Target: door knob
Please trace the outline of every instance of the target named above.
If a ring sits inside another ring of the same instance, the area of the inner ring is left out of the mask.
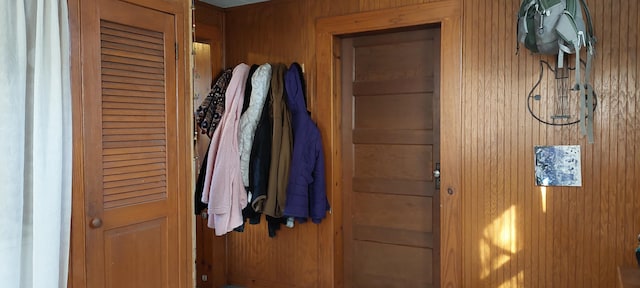
[[[440,173],[441,175],[440,170],[440,163],[435,163],[435,168],[433,172],[434,179],[435,185],[435,189],[439,190],[440,188]]]
[[[93,228],[97,228],[101,227],[103,223],[101,219],[99,218],[93,218],[90,223],[90,227]]]

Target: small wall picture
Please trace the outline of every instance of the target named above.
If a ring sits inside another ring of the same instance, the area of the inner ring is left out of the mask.
[[[579,187],[582,185],[581,172],[581,154],[579,145],[563,145],[559,146],[534,146],[535,168],[535,181],[537,186],[568,186]]]

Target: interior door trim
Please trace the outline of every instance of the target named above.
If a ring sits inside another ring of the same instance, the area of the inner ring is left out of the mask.
[[[462,32],[461,28],[462,4],[460,0],[446,0],[442,1],[317,19],[316,25],[316,86],[312,109],[323,137],[324,151],[327,156],[326,174],[327,178],[327,195],[332,206],[331,216],[320,225],[318,287],[342,287],[343,283],[342,210],[342,153],[341,124],[340,49],[340,36],[365,32],[433,24],[439,24],[441,28],[440,100],[441,124],[441,141],[441,179],[442,191],[452,191],[440,197],[441,212],[440,257],[440,287],[462,287],[462,227],[461,169],[462,135],[461,118]]]

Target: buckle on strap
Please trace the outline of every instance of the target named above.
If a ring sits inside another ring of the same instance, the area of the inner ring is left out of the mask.
[[[580,46],[580,40],[582,40],[582,46],[587,46],[586,41],[586,39],[583,31],[578,31],[577,35],[578,41],[578,46]]]
[[[588,41],[587,46],[588,49],[587,50],[590,55],[594,55],[595,53],[594,44],[593,46],[593,41]]]

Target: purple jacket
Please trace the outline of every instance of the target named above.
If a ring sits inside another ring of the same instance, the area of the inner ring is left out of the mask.
[[[284,215],[290,217],[294,217],[303,222],[310,217],[314,223],[320,223],[329,209],[329,205],[326,195],[325,170],[324,158],[321,135],[316,125],[311,119],[306,107],[302,73],[300,67],[297,63],[293,63],[285,75],[286,101],[290,112],[293,137],[293,148]]]

